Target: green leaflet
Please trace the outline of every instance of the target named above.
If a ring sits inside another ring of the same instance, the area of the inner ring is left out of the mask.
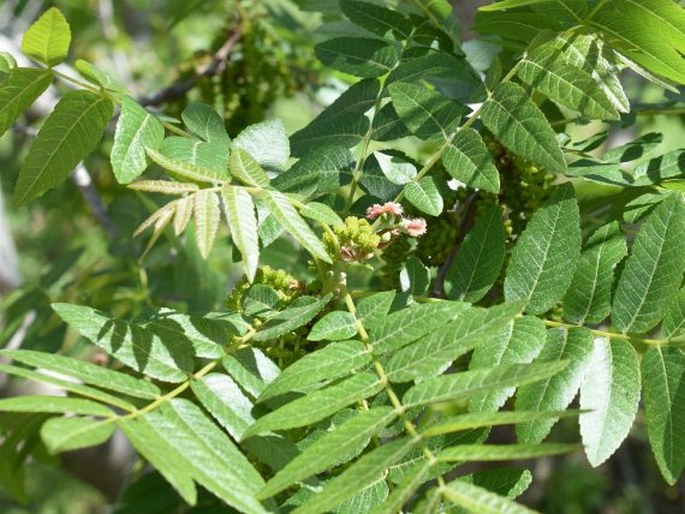
[[[290,462],[271,479],[259,494],[259,498],[266,498],[274,495],[296,482],[325,471],[348,461],[360,453],[368,444],[371,438],[375,436],[397,416],[396,412],[390,407],[380,407],[356,414],[306,448],[303,452]]]
[[[544,443],[542,444],[520,444],[498,445],[477,444],[469,445],[457,445],[444,449],[438,453],[437,458],[441,462],[495,461],[525,459],[551,455],[556,455],[570,452],[579,449],[579,446],[574,444]]]
[[[511,499],[515,498],[522,494],[528,488],[532,481],[533,477],[530,471],[510,468],[498,468],[484,471],[480,471],[460,477],[459,480],[481,487],[493,492]]]
[[[212,179],[211,182],[220,182],[227,181],[231,178],[228,170],[229,150],[227,145],[213,141],[207,142],[188,137],[171,136],[164,139],[159,148],[159,152],[178,167],[183,171],[184,165],[192,173],[198,173]],[[165,163],[159,163],[161,166],[166,167]],[[170,167],[171,171],[175,169]]]
[[[552,377],[565,368],[569,361],[559,361],[553,362],[543,362],[528,364],[521,364],[501,365],[494,369],[474,370],[445,375],[422,382],[409,389],[403,397],[403,404],[407,407],[443,402],[454,402],[468,399],[474,395],[535,382]]]
[[[272,182],[272,186],[276,189],[295,195],[299,198],[306,198],[316,193],[323,193],[337,190],[340,186],[345,185],[349,182],[356,162],[349,150],[340,146],[323,145],[308,152],[296,163],[292,167],[276,176]],[[297,148],[293,140],[293,149]],[[362,133],[366,132],[365,128]]]
[[[98,420],[87,417],[54,417],[44,423],[40,431],[41,437],[49,450],[52,454],[95,446],[103,443],[111,437],[114,432],[116,425],[110,420]]]
[[[588,411],[580,415],[580,430],[588,460],[595,468],[612,455],[627,436],[637,413],[640,394],[640,369],[637,353],[630,343],[620,339],[611,340],[597,337],[594,341],[594,349],[590,357],[580,391],[580,408]]]
[[[427,477],[434,465],[429,460],[425,460],[422,464],[414,467],[394,489],[384,502],[373,510],[371,514],[394,514],[402,511],[403,506],[412,496],[416,491],[427,479]]]
[[[543,313],[553,306],[564,294],[572,281],[576,262],[580,253],[581,239],[579,212],[573,186],[568,183],[557,187],[550,198],[533,216],[523,233],[519,236],[507,269],[504,287],[504,292],[506,300],[524,299],[528,300],[527,312],[534,314]]]
[[[299,305],[295,304],[282,311],[278,314],[271,317],[260,329],[254,337],[254,341],[265,341],[273,339],[302,326],[310,321],[325,307],[332,297],[331,292],[319,300],[315,300],[310,297],[306,297],[309,301],[308,303]],[[304,297],[298,298],[302,303]]]
[[[504,10],[509,9],[533,5],[549,3],[555,3],[560,0],[503,0],[492,5],[486,5],[479,8],[479,10],[484,12]]]
[[[126,365],[153,378],[168,382],[181,382],[187,380],[187,372],[192,371],[193,365],[192,355],[193,351],[192,346],[165,338],[162,340],[154,331],[135,324],[130,325],[123,321],[113,319],[90,307],[66,304],[53,304],[53,309],[63,320],[89,340]]]
[[[147,399],[154,399],[161,394],[160,389],[150,382],[132,377],[127,374],[108,369],[91,363],[60,355],[28,350],[0,350],[0,354],[22,363],[49,370],[56,373],[77,379],[83,383],[118,392],[133,397]]]
[[[221,181],[228,178],[228,172],[224,178],[219,176],[216,170],[203,164],[187,162],[184,160],[168,156],[151,148],[146,148],[146,152],[150,159],[163,168],[170,176],[178,179],[182,182],[189,182],[211,184]],[[198,141],[194,142],[185,138],[180,138],[173,139],[172,150],[171,152],[168,147],[163,149],[168,153],[172,154],[188,145],[203,144]],[[163,147],[167,145],[163,141]]]
[[[566,417],[578,415],[576,411],[500,411],[498,412],[484,412],[470,413],[458,415],[442,420],[430,426],[422,432],[423,436],[428,437],[455,432],[508,424],[518,424],[533,421],[550,417]]]
[[[384,445],[365,455],[328,483],[323,491],[314,496],[294,511],[293,514],[316,514],[326,512],[365,487],[365,485],[374,481],[381,476],[384,471],[399,460],[418,444],[418,440],[403,438]]]
[[[5,412],[34,412],[57,413],[64,414],[68,413],[109,417],[114,414],[112,410],[102,404],[89,400],[76,398],[56,396],[22,395],[20,396],[0,399],[0,411]]]
[[[101,70],[93,64],[83,59],[77,59],[74,64],[74,66],[84,78],[92,83],[114,92],[126,95],[126,89],[124,85]]]
[[[367,78],[378,77],[392,70],[398,60],[398,54],[396,48],[392,43],[382,40],[358,37],[340,37],[317,44],[315,50],[317,57],[326,65],[332,68],[358,77]]]
[[[332,263],[331,259],[323,245],[316,235],[294,208],[287,196],[277,191],[263,190],[258,194],[271,214],[285,230],[289,232],[295,239],[315,257],[325,262]]]
[[[497,494],[475,485],[467,483],[461,480],[454,480],[448,484],[447,489],[443,492],[443,496],[452,503],[471,512],[477,512],[480,514],[499,514],[503,513],[512,514],[534,514],[535,511],[529,509]]]
[[[249,428],[243,436],[245,438],[268,431],[283,430],[309,425],[325,418],[337,412],[341,409],[357,401],[373,396],[383,389],[383,385],[376,376],[370,373],[359,373],[353,376],[328,387],[310,393],[294,400],[258,419],[256,423]]]
[[[375,327],[384,321],[390,310],[396,297],[395,291],[385,291],[383,292],[375,293],[360,300],[356,306],[356,316],[362,323],[367,330],[375,330]]]
[[[651,348],[643,355],[642,366],[643,392],[647,427],[650,444],[660,470],[667,482],[672,485],[676,483],[685,468],[685,391],[683,387],[685,375],[685,355],[679,348]]]
[[[266,356],[261,350],[254,348],[243,348],[231,355],[224,356],[222,360],[222,366],[239,385],[247,393],[254,399],[258,398],[262,393],[269,383],[279,376],[280,370],[277,365]]]
[[[539,357],[535,360],[535,364],[553,363],[562,360],[569,363],[567,367],[556,375],[518,389],[516,400],[516,410],[560,411],[566,409],[576,395],[583,379],[588,362],[593,350],[593,337],[589,330],[584,328],[574,328],[570,329],[550,329],[547,333],[547,339]],[[516,432],[519,440],[524,443],[538,443],[546,437],[557,420],[553,419],[544,419],[517,426]]]
[[[500,184],[499,173],[488,150],[479,134],[470,127],[459,131],[447,147],[442,157],[442,163],[451,176],[469,187],[481,189],[495,194],[499,193]]]
[[[208,142],[215,142],[221,145],[225,145],[228,150],[230,139],[224,127],[224,123],[221,117],[213,108],[208,105],[200,103],[191,103],[186,107],[182,113],[182,119],[186,126],[197,136]]]
[[[243,149],[255,159],[259,165],[268,170],[282,170],[290,157],[290,150],[289,141],[285,129],[281,120],[275,119],[251,125],[242,130],[236,137],[233,142],[233,150],[238,147]]]
[[[503,82],[496,87],[493,93],[483,105],[481,113],[481,119],[484,125],[506,146],[518,155],[557,172],[566,170],[566,164],[554,132],[542,112],[533,102],[523,88],[511,82]]]
[[[127,96],[123,96],[121,102],[121,111],[114,137],[114,142],[110,156],[113,172],[118,182],[124,184],[129,183],[140,175],[147,168],[146,147],[157,150],[161,144],[164,136],[164,130],[160,122],[135,101]]]
[[[392,155],[381,152],[374,152],[374,156],[379,165],[381,170],[387,179],[394,184],[401,185],[407,184],[413,180],[417,173],[416,167],[410,162],[404,160],[395,155]]]
[[[358,25],[383,38],[390,31],[404,39],[408,37],[412,30],[412,24],[405,16],[398,12],[376,5],[361,1],[353,0],[344,0],[340,2],[340,7],[345,16]]]
[[[266,173],[255,159],[245,150],[239,147],[235,147],[231,153],[229,161],[229,167],[231,175],[247,185],[263,188],[269,185],[270,179]]]
[[[196,237],[196,242],[202,258],[206,259],[213,246],[219,225],[221,213],[219,196],[214,192],[207,190],[201,190],[194,194],[194,206],[193,213],[196,229],[195,233]]]
[[[13,68],[10,73],[0,84],[0,136],[2,136],[13,123],[50,85],[53,76],[51,71],[31,68]]]
[[[505,257],[505,232],[500,208],[495,206],[488,206],[476,223],[474,227],[465,237],[448,269],[445,280],[445,291],[449,300],[457,300],[475,303],[485,296],[498,278]]]
[[[71,31],[67,21],[59,10],[53,7],[44,12],[39,19],[28,28],[24,35],[21,46],[23,53],[35,60],[50,67],[57,65],[66,59],[71,41]]]
[[[243,269],[249,281],[253,281],[259,262],[259,247],[257,229],[257,221],[254,204],[249,193],[238,187],[226,186],[222,189],[222,195],[226,217],[231,234],[231,238],[236,246],[240,250],[243,260]]]
[[[499,365],[518,364],[525,364],[529,363],[538,356],[545,342],[546,334],[546,328],[541,318],[525,316],[507,324],[497,336],[488,338],[488,341],[475,349],[470,362],[470,369],[483,369],[494,368]],[[473,412],[488,412],[497,411],[515,391],[514,386],[486,393],[474,395],[469,402],[469,410]]]
[[[563,301],[563,315],[566,320],[581,325],[585,323],[599,323],[607,317],[611,310],[611,302],[612,290],[615,280],[615,268],[627,254],[627,248],[624,237],[617,222],[611,222],[597,229],[588,239],[578,262],[573,279]]]
[[[439,216],[443,209],[443,200],[438,188],[434,177],[429,176],[425,176],[417,182],[412,181],[406,184],[404,188],[404,194],[408,201],[421,211],[431,216]]]
[[[19,204],[38,197],[62,182],[76,165],[93,151],[100,139],[105,127],[113,114],[113,105],[109,99],[88,91],[82,90],[67,93],[60,100],[41,128],[31,147],[22,167],[14,192],[15,203]]]
[[[324,340],[333,341],[348,339],[356,335],[358,330],[355,317],[350,312],[344,311],[334,311],[327,314],[315,323],[308,335],[307,339],[311,341],[320,341]]]
[[[674,337],[682,334],[685,330],[685,288],[682,288],[667,310],[662,325],[662,332],[668,337]]]
[[[390,84],[389,89],[393,106],[402,121],[413,134],[422,139],[430,140],[436,138],[446,140],[456,128],[464,111],[464,107],[434,90],[430,90],[421,85],[404,82],[397,82]]]
[[[611,314],[614,324],[624,333],[643,333],[654,327],[664,315],[667,308],[679,290],[685,267],[685,204],[681,194],[675,192],[663,200],[646,219],[635,238],[614,294]]]
[[[310,151],[315,151],[316,147],[331,146],[338,146],[346,149],[351,148],[360,143],[369,129],[370,121],[361,113],[351,112],[332,117],[318,118],[304,128],[294,134],[291,138],[294,156],[307,158]]]
[[[424,265],[417,257],[410,256],[400,272],[399,279],[401,291],[420,296],[428,294],[431,278],[430,269]]]

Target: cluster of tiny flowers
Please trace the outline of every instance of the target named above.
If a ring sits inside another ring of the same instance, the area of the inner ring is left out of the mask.
[[[383,204],[375,204],[369,207],[366,212],[366,217],[370,220],[374,220],[382,215],[387,214],[400,217],[404,213],[402,206],[395,202],[387,202]],[[425,218],[402,218],[399,224],[400,231],[412,237],[419,237],[426,233],[427,224]],[[396,234],[400,232],[392,231]]]
[[[419,237],[425,234],[427,229],[427,224],[425,218],[405,218],[399,223],[404,232],[411,237]]]
[[[390,214],[396,216],[401,216],[403,213],[403,209],[401,205],[395,202],[387,202],[383,205],[375,204],[369,207],[366,212],[366,217],[370,220],[374,220],[380,216],[384,214]]]

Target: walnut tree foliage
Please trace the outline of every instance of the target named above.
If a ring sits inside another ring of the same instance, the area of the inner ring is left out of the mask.
[[[685,83],[685,11],[673,0],[504,0],[481,8],[475,19],[480,39],[462,46],[458,24],[446,0],[300,2],[301,8],[322,11],[326,36],[314,47],[318,60],[350,86],[303,129],[288,135],[279,119],[255,123],[230,139],[223,117],[207,104],[189,103],[178,120],[147,110],[92,63],[78,62],[79,78],[53,68],[67,58],[72,35],[65,17],[55,8],[47,10],[25,33],[22,49],[37,67],[11,67],[0,85],[0,134],[55,81],[69,87],[42,125],[25,158],[13,195],[17,204],[29,202],[61,184],[72,169],[98,146],[108,124],[116,123],[110,153],[113,176],[124,187],[166,198],[135,233],[149,235],[148,250],[162,237],[193,237],[202,256],[208,256],[224,223],[245,272],[220,311],[197,313],[164,308],[125,320],[85,304],[56,303],[51,306],[62,321],[114,359],[105,368],[67,356],[24,349],[0,351],[12,364],[0,364],[1,372],[57,385],[69,393],[63,397],[23,396],[0,400],[0,410],[31,420],[2,446],[40,439],[51,454],[106,442],[117,428],[189,506],[198,503],[198,485],[220,500],[229,512],[493,512],[530,512],[514,501],[532,482],[528,471],[503,465],[494,471],[463,474],[465,463],[527,459],[581,450],[595,467],[613,456],[642,410],[653,455],[665,480],[673,485],[685,469],[685,197],[685,151],[678,150],[633,162],[658,149],[659,135],[651,134],[598,154],[608,132],[599,128],[579,139],[570,128],[591,121],[628,124],[645,112],[680,108],[679,86]],[[281,237],[295,241],[309,270],[300,276],[261,265],[260,255]],[[667,103],[634,106],[619,79],[621,70],[631,70],[669,92]],[[611,210],[578,202],[576,187],[586,183],[609,185]],[[544,442],[556,423],[567,416],[579,418],[578,444]],[[489,430],[498,425],[515,425],[516,444],[488,443]],[[150,499],[143,477],[123,495],[129,507]],[[19,467],[26,453],[4,451]]]

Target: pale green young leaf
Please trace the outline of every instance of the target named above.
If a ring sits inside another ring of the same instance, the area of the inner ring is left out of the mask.
[[[187,181],[207,184],[211,184],[225,180],[228,176],[227,172],[225,178],[220,178],[215,170],[199,164],[194,164],[170,157],[151,148],[146,148],[146,152],[150,159],[164,169],[168,175],[183,182]],[[185,138],[177,138],[180,140],[185,140]]]
[[[294,208],[287,196],[277,191],[263,190],[259,195],[268,210],[283,228],[288,232],[306,249],[315,257],[325,262],[332,263],[331,259],[322,243],[316,235]]]
[[[392,465],[397,462],[413,448],[418,444],[417,440],[409,438],[403,438],[384,445],[365,455],[328,483],[322,492],[317,494],[295,510],[292,514],[318,514],[328,511],[360,490],[367,484],[377,480]]]
[[[611,302],[612,290],[615,280],[615,268],[627,254],[627,248],[624,237],[617,222],[613,222],[605,225],[596,230],[588,239],[578,262],[573,279],[563,301],[563,316],[567,320],[580,325],[587,323],[599,323],[607,317],[611,310]]]
[[[194,197],[189,195],[181,198],[173,202],[174,204],[174,217],[173,221],[174,233],[177,237],[183,233],[191,220],[194,208]]]
[[[685,467],[685,355],[680,349],[655,347],[648,350],[643,356],[642,367],[643,391],[647,429],[651,448],[661,472],[668,483],[672,485],[678,481]]]
[[[558,2],[560,0],[502,0],[492,4],[479,7],[479,10],[484,12],[504,10],[533,5]]]
[[[473,444],[459,444],[445,449],[439,452],[437,456],[438,461],[447,462],[494,461],[514,460],[536,458],[544,456],[557,455],[570,452],[579,449],[579,445],[573,444],[549,443],[543,443],[539,444],[509,444],[505,445]]]
[[[589,411],[580,415],[580,430],[587,457],[591,465],[598,466],[611,456],[627,436],[637,413],[640,394],[640,367],[637,353],[630,343],[620,339],[610,340],[606,338],[596,337],[594,343],[594,349],[590,357],[580,391],[580,409]]]
[[[47,70],[28,68],[14,68],[0,84],[0,136],[2,136],[13,123],[49,86],[53,77],[52,73]]]
[[[139,452],[141,456],[153,466],[172,486],[188,504],[193,505],[197,502],[197,493],[191,472],[191,467],[187,465],[180,448],[169,443],[156,433],[148,419],[144,417],[132,418],[123,417],[118,420],[117,424],[135,449]]]
[[[95,402],[91,400],[60,396],[21,395],[14,397],[0,399],[0,411],[5,412],[35,412],[88,415],[106,417],[111,417],[114,413],[112,410],[100,403]]]
[[[308,323],[325,307],[332,297],[331,293],[327,293],[329,294],[318,300],[311,297],[298,297],[299,303],[295,303],[279,313],[270,317],[268,321],[262,326],[254,337],[254,341],[267,341],[278,337],[286,333],[296,329]]]
[[[19,175],[14,193],[15,202],[19,204],[38,197],[62,182],[76,165],[93,151],[101,138],[104,130],[113,113],[113,104],[109,99],[89,91],[81,90],[67,93],[60,100],[41,128],[30,148]]]
[[[389,89],[393,106],[402,121],[413,134],[422,139],[430,140],[435,138],[447,140],[459,123],[460,118],[464,111],[463,106],[444,96],[435,90],[431,90],[421,85],[404,82],[397,82],[390,84]]]
[[[481,119],[486,127],[508,148],[518,155],[548,168],[553,171],[560,172],[566,170],[566,163],[553,130],[540,109],[536,106],[522,87],[511,82],[503,82],[496,87],[493,93],[483,105],[481,113]]]
[[[579,211],[574,189],[569,182],[556,188],[548,200],[533,216],[523,233],[519,236],[508,266],[504,286],[504,293],[507,300],[524,299],[528,301],[526,311],[532,314],[540,314],[552,307],[564,294],[572,281],[576,263],[580,254],[581,238]]]
[[[269,185],[270,179],[266,173],[255,159],[245,150],[239,147],[234,147],[230,155],[229,162],[229,168],[231,175],[247,185],[263,188]]]
[[[472,230],[465,237],[447,271],[444,286],[448,299],[464,301],[474,303],[484,297],[494,284],[498,277],[504,260],[505,248],[505,235],[501,209],[496,206],[487,206]]]
[[[481,137],[474,129],[467,128],[459,131],[447,147],[442,157],[442,162],[449,174],[454,178],[469,187],[481,189],[498,195],[500,186],[499,174],[492,157]]]
[[[271,479],[267,483],[263,490],[259,494],[259,498],[266,498],[274,495],[296,482],[301,481],[313,475],[324,472],[332,468],[348,461],[360,453],[368,444],[371,438],[375,436],[393,420],[397,417],[397,413],[390,407],[378,407],[352,416],[339,426],[328,432],[321,437],[290,462]]]
[[[499,365],[518,364],[526,364],[532,362],[539,354],[545,342],[546,334],[546,328],[543,321],[539,317],[525,316],[507,324],[497,336],[488,338],[487,343],[480,345],[475,349],[470,362],[470,369],[483,369],[494,368]],[[469,403],[469,410],[473,412],[488,412],[497,411],[516,390],[513,386],[482,394],[478,394],[472,397]]]
[[[404,194],[408,201],[421,211],[431,216],[439,216],[443,209],[443,200],[436,183],[435,179],[431,176],[425,176],[417,182],[411,181],[404,186]]]
[[[126,88],[123,84],[106,73],[88,61],[81,59],[77,59],[74,64],[74,66],[84,78],[92,83],[102,87],[103,88],[117,93],[126,94]]]
[[[188,183],[176,182],[165,180],[139,180],[128,185],[127,187],[132,190],[159,193],[169,195],[183,195],[196,192],[199,188],[197,184],[193,183]]]
[[[617,284],[612,306],[612,320],[622,333],[644,333],[651,329],[660,321],[669,305],[678,293],[685,268],[685,202],[681,194],[675,193],[664,200],[648,215],[634,240],[628,257]]]
[[[355,0],[344,0],[340,2],[340,8],[347,18],[356,24],[368,30],[383,38],[389,30],[405,39],[410,35],[412,29],[412,24],[404,15],[399,12],[366,2]]]
[[[190,103],[184,110],[181,115],[183,121],[188,129],[189,129],[196,135],[208,142],[214,142],[229,147],[230,139],[226,132],[222,118],[213,108],[208,105],[201,103]]]
[[[409,389],[403,397],[403,404],[407,407],[434,403],[462,401],[468,399],[474,395],[536,382],[552,377],[561,372],[568,365],[568,361],[557,361],[526,364],[501,365],[493,369],[480,369],[446,375],[431,379],[416,385]]]
[[[4,79],[6,74],[8,74],[14,69],[18,67],[16,60],[12,55],[7,52],[0,52],[0,79]]]
[[[105,368],[91,363],[60,355],[29,350],[0,350],[0,354],[8,357],[16,361],[77,379],[83,383],[118,392],[133,397],[147,399],[154,399],[161,394],[160,388],[150,382],[135,378],[127,374]]]
[[[414,256],[410,256],[400,272],[399,276],[400,290],[415,295],[422,296],[427,294],[430,286],[431,278],[430,269],[423,264],[419,259]]]
[[[114,432],[116,425],[110,420],[100,420],[87,417],[54,417],[44,423],[40,431],[41,437],[50,453],[54,454],[99,445],[108,440]]]
[[[363,343],[351,340],[331,343],[316,351],[308,354],[289,366],[267,386],[259,398],[260,401],[292,391],[298,390],[326,380],[333,380],[345,375],[350,374],[371,362],[371,357]]]
[[[123,184],[127,184],[140,175],[147,168],[146,147],[157,150],[161,144],[164,136],[164,129],[158,120],[135,101],[127,96],[123,96],[121,102],[121,111],[117,125],[110,157],[113,172],[118,182]]]
[[[525,423],[551,417],[566,417],[575,416],[579,413],[575,411],[566,410],[568,411],[512,411],[484,412],[470,413],[458,415],[442,420],[430,426],[422,432],[423,436],[428,437],[455,432],[502,425]]]
[[[210,373],[198,380],[194,380],[190,383],[193,393],[203,406],[234,439],[239,440],[250,425],[254,423],[254,418],[251,413],[253,405],[230,376],[220,373]]]
[[[391,155],[381,152],[374,152],[374,156],[379,165],[381,170],[387,179],[394,184],[401,185],[407,184],[413,180],[417,173],[416,167],[412,163],[401,160],[395,155]]]
[[[316,322],[307,336],[307,340],[314,341],[336,341],[350,338],[356,335],[358,329],[354,315],[346,311],[332,311]]]
[[[669,338],[677,336],[685,332],[685,288],[682,288],[674,299],[666,312],[662,325],[662,332]]]
[[[258,163],[262,167],[269,170],[282,170],[286,164],[290,156],[290,144],[283,124],[281,120],[276,119],[262,122],[248,126],[239,133],[234,140],[232,149],[241,148],[253,157]]]
[[[191,171],[199,172],[213,178],[215,182],[229,181],[230,177],[228,168],[229,158],[229,149],[227,145],[213,141],[205,142],[194,138],[177,136],[171,136],[164,139],[159,148],[159,153],[163,154],[166,158],[181,165],[191,166]]]
[[[52,307],[60,317],[83,336],[126,365],[153,378],[169,382],[181,382],[187,379],[187,372],[192,371],[192,346],[173,344],[177,341],[162,341],[157,335],[136,324],[130,325],[121,320],[113,319],[98,311],[86,306],[56,303]]]
[[[308,202],[300,211],[301,215],[319,222],[327,224],[334,227],[343,224],[343,222],[339,215],[330,207],[326,204],[315,202]]]
[[[196,242],[199,250],[202,257],[206,259],[213,245],[219,225],[221,212],[219,198],[216,193],[206,190],[201,190],[194,194],[194,217],[196,229]]]
[[[579,389],[593,349],[593,337],[589,330],[584,328],[561,329],[548,329],[546,343],[534,364],[543,365],[547,363],[568,362],[568,366],[557,374],[535,383],[523,386],[518,389],[516,400],[516,410],[542,411],[563,410],[572,402]],[[526,443],[538,443],[546,437],[556,422],[556,418],[535,421],[517,426],[516,431],[519,441]]]
[[[24,54],[37,61],[50,67],[57,65],[66,59],[68,54],[71,40],[71,32],[68,22],[57,8],[53,7],[43,13],[38,20],[31,25],[26,31],[23,38],[21,47]]]
[[[325,418],[337,412],[341,409],[353,403],[373,396],[383,389],[383,385],[375,375],[370,373],[359,373],[353,376],[328,387],[310,393],[294,400],[260,418],[244,433],[243,438],[270,431],[283,430],[309,425]]]
[[[317,44],[315,50],[317,57],[328,67],[362,78],[373,78],[378,77],[392,70],[398,60],[397,50],[393,43],[383,40],[358,37],[340,37]]]
[[[225,186],[222,190],[222,196],[227,220],[233,242],[240,251],[243,259],[243,269],[249,281],[253,281],[259,262],[259,248],[257,228],[257,221],[254,204],[250,195],[239,187]]]
[[[470,512],[481,514],[535,514],[535,511],[516,503],[509,499],[480,487],[461,480],[454,480],[448,484],[446,489],[442,493],[445,499],[458,506],[466,509]]]

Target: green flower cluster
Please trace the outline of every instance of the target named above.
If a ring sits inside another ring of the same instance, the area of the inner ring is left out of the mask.
[[[371,258],[381,242],[380,236],[374,232],[372,227],[367,220],[352,216],[348,216],[343,224],[333,228],[336,240],[328,233],[324,234],[323,241],[328,253],[335,259],[341,259],[344,261],[363,261]]]
[[[277,291],[282,303],[286,305],[292,301],[299,293],[298,288],[292,286],[298,283],[296,279],[284,270],[278,269],[266,265],[259,268],[255,274],[255,278],[252,284],[244,277],[237,283],[225,301],[225,305],[231,312],[242,312],[241,302],[244,295],[251,285],[255,284],[260,284],[268,286]]]

